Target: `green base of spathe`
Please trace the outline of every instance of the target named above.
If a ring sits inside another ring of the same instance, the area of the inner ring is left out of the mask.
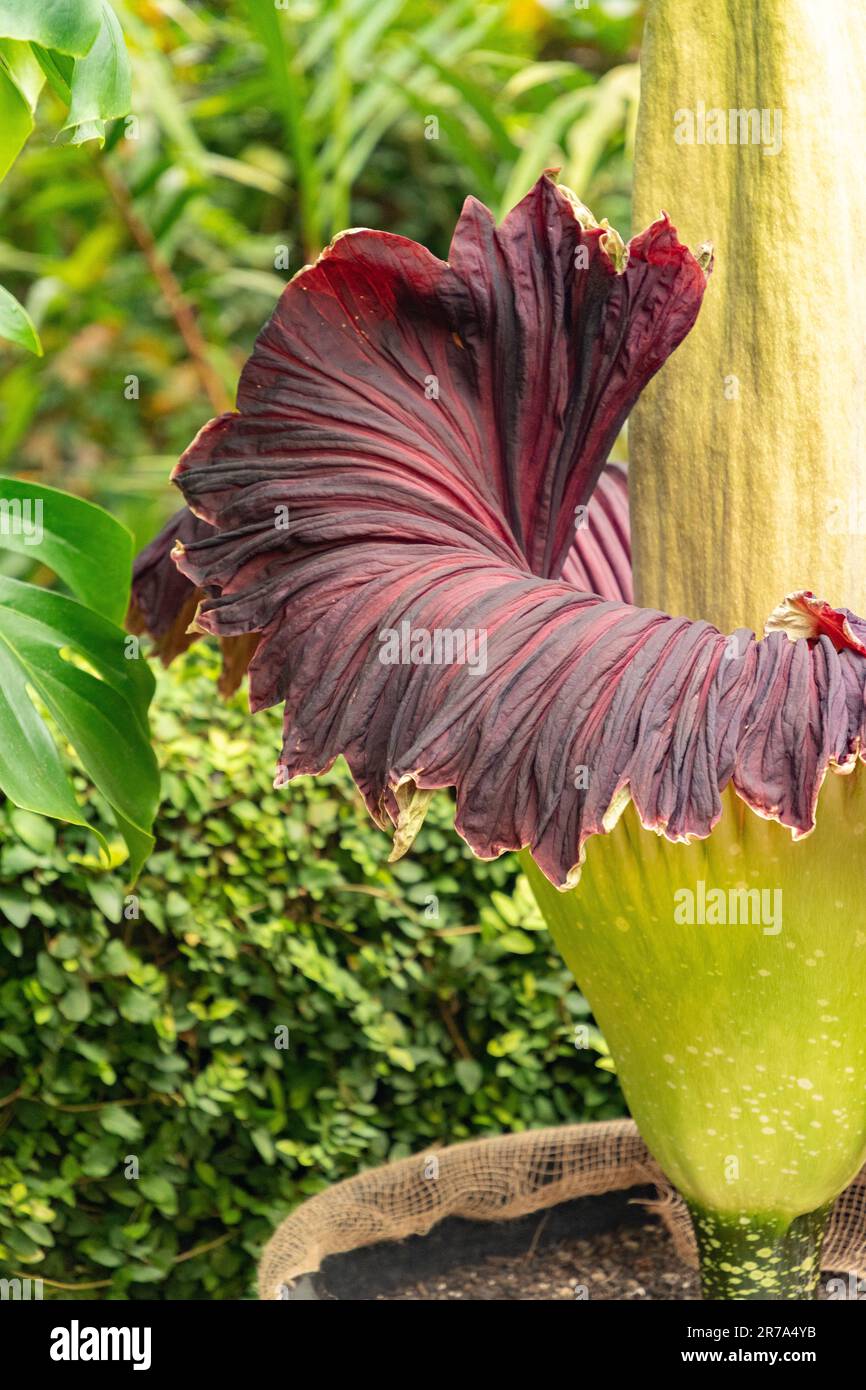
[[[611,833],[589,841],[580,885],[564,893],[550,885],[524,850],[523,865],[558,947],[592,1007],[613,1057],[630,1109],[652,1154],[691,1206],[736,1229],[741,1217],[780,1232],[807,1214],[824,1209],[857,1173],[866,1153],[866,879],[862,867],[866,835],[866,777],[860,769],[848,777],[829,773],[820,796],[817,829],[798,843],[784,827],[755,815],[730,789],[725,793],[722,819],[708,839],[676,845],[643,827],[630,804]]]

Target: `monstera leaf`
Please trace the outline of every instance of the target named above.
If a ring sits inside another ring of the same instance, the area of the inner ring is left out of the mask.
[[[0,573],[0,789],[19,807],[75,824],[86,825],[57,742],[58,737],[73,747],[80,766],[109,804],[128,849],[132,877],[136,877],[154,842],[150,833],[158,797],[158,771],[148,736],[147,711],[155,683],[144,661],[137,659],[137,644],[119,627],[128,602],[132,548],[130,533],[101,509],[57,490],[0,477],[0,552],[12,551],[50,569],[71,592],[67,594]]]

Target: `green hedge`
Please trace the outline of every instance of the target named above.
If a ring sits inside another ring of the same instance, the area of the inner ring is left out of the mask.
[[[410,858],[387,866],[388,839],[369,822],[344,766],[276,793],[271,783],[279,737],[278,712],[249,717],[242,694],[225,706],[215,696],[213,653],[200,647],[160,680],[152,724],[164,777],[157,846],[132,899],[125,898],[122,873],[103,871],[87,836],[0,805],[0,1277],[43,1276],[47,1296],[66,1296],[47,1281],[77,1287],[68,1297],[175,1298],[250,1296],[257,1254],[279,1219],[301,1198],[366,1166],[467,1137],[621,1113],[622,1101],[593,1030],[589,1048],[575,1049],[575,1027],[588,1010],[550,944],[512,857],[480,865],[450,828],[450,802],[440,796]],[[91,815],[110,823],[91,794]]]

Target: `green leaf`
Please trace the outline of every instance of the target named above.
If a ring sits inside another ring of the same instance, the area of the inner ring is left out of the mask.
[[[26,1261],[31,1261],[40,1256],[40,1250],[37,1244],[22,1233],[20,1229],[10,1228],[4,1228],[3,1235],[3,1241],[17,1256]]]
[[[59,52],[46,49],[33,42],[31,46],[34,57],[52,89],[62,102],[68,106],[71,98],[70,86],[74,69],[74,59]]]
[[[469,172],[480,197],[489,203],[495,203],[497,195],[497,185],[494,175],[495,170],[488,155],[479,149],[471,136],[467,134],[462,119],[441,107],[436,113],[444,138]],[[410,86],[395,80],[394,86],[401,99],[411,105],[422,118],[426,116],[430,103],[426,92],[415,92]]]
[[[61,1014],[68,1020],[72,1022],[83,1022],[89,1017],[91,1010],[91,1001],[88,989],[81,981],[76,980],[59,1001],[58,1006]]]
[[[28,313],[23,307],[4,287],[0,286],[0,337],[21,347],[38,356],[42,356],[42,345],[34,325]],[[2,95],[0,95],[0,122],[2,122]],[[2,136],[0,136],[0,163],[2,163]]]
[[[393,1064],[410,1072],[414,1072],[416,1064],[413,1055],[407,1048],[400,1046],[392,1046],[387,1049],[386,1054],[388,1058]]]
[[[21,1222],[20,1229],[31,1239],[39,1245],[53,1246],[54,1242],[54,1238],[51,1232],[44,1223],[32,1219]]]
[[[246,0],[252,27],[264,49],[274,102],[282,116],[287,147],[293,158],[299,190],[300,213],[307,245],[314,246],[320,240],[319,169],[311,146],[310,129],[304,114],[309,100],[308,79],[301,53],[288,37],[282,21],[286,17],[277,13],[273,0]]]
[[[0,730],[5,722],[9,735],[0,751],[0,785],[18,805],[79,824],[85,824],[55,753],[41,766],[50,737],[25,688],[30,685],[76,751],[85,772],[110,804],[129,848],[133,877],[137,873],[152,845],[150,833],[160,787],[156,762],[147,734],[147,706],[154,684],[143,660],[125,660],[125,634],[71,598],[0,576],[0,652],[9,683],[0,694]],[[91,669],[83,670],[62,654],[69,648],[83,657]],[[35,792],[38,782],[52,795],[36,804]]]
[[[460,1059],[455,1063],[454,1070],[456,1078],[464,1091],[468,1094],[474,1094],[479,1088],[483,1079],[483,1069],[479,1063],[472,1059]]]
[[[491,1056],[502,1057],[510,1055],[517,1051],[524,1042],[525,1034],[523,1030],[515,1029],[506,1032],[490,1040],[487,1049]]]
[[[506,951],[516,954],[532,954],[535,949],[535,945],[530,937],[520,930],[512,929],[501,933],[496,939],[496,945]]]
[[[422,58],[434,71],[441,81],[452,87],[469,107],[475,110],[486,128],[498,155],[510,163],[517,157],[518,149],[495,110],[493,103],[482,88],[457,67],[441,63],[433,52],[418,44],[417,49]]]
[[[212,1004],[209,1011],[209,1016],[212,1021],[218,1021],[226,1018],[236,1011],[238,1006],[236,1000],[223,999],[219,999]]]
[[[95,878],[88,882],[88,892],[99,910],[109,921],[116,923],[120,921],[123,907],[123,898],[116,885],[110,881],[100,878]],[[120,942],[111,944],[122,945]]]
[[[154,842],[150,834],[159,790],[158,772],[148,733],[147,711],[154,684],[145,662],[137,657],[124,632],[109,619],[121,616],[126,609],[131,565],[131,536],[104,511],[67,494],[10,479],[0,479],[0,544],[52,567],[82,600],[91,602],[98,612],[76,599],[0,575],[0,787],[20,808],[81,825],[86,823],[41,710],[33,706],[32,691],[74,748],[85,772],[110,804],[128,849],[132,876],[136,877]],[[105,837],[96,832],[105,853],[109,853]]]
[[[144,1131],[140,1122],[128,1108],[116,1105],[112,1105],[105,1108],[100,1114],[100,1122],[102,1127],[107,1133],[115,1135],[128,1141],[136,1141],[141,1138]]]
[[[276,1152],[273,1139],[266,1129],[260,1127],[250,1131],[250,1139],[266,1164],[271,1165],[276,1161]]]
[[[26,926],[32,914],[30,903],[26,893],[16,890],[4,890],[0,891],[0,913],[17,928],[22,928]]]
[[[156,1175],[142,1177],[139,1181],[139,1189],[144,1197],[161,1208],[176,1209],[177,1202],[175,1190],[165,1177]]]
[[[45,76],[30,44],[12,39],[0,38],[0,66],[7,70],[30,108],[34,112],[45,81]]]
[[[16,809],[11,813],[10,822],[15,835],[28,847],[41,856],[47,856],[55,846],[56,836],[52,825],[42,817],[25,810]]]
[[[2,846],[0,853],[0,862],[4,876],[18,876],[28,873],[33,869],[41,867],[42,863],[41,857],[35,854],[22,844],[12,840]]]
[[[123,1018],[132,1023],[143,1024],[152,1022],[159,1012],[159,1001],[141,989],[131,987],[123,993],[119,1003],[119,1010]]]
[[[48,728],[30,701],[24,673],[12,654],[0,638],[0,788],[17,806],[78,825],[87,823],[79,807]]]
[[[512,208],[538,175],[538,171],[561,160],[561,144],[570,126],[591,100],[591,87],[565,93],[547,106],[542,117],[535,126],[520,156],[513,164],[507,186],[501,200],[500,209],[502,215]]]
[[[131,104],[131,72],[121,27],[111,7],[103,2],[101,26],[97,37],[86,57],[76,59],[72,76],[70,109],[63,130],[72,130],[71,142],[75,144],[94,137],[104,141],[104,121],[128,115]]]
[[[101,966],[111,975],[126,976],[137,966],[136,959],[120,939],[114,938],[108,942],[102,954]]]
[[[105,1268],[118,1268],[125,1264],[125,1258],[124,1254],[103,1242],[92,1240],[81,1241],[81,1252],[91,1260]]]
[[[132,536],[122,525],[101,508],[67,493],[31,482],[0,476],[0,548],[6,548],[49,567],[83,603],[116,624],[122,623],[127,608],[132,564]]]
[[[39,981],[51,994],[59,994],[65,990],[67,982],[67,975],[47,952],[42,951],[37,954],[36,968]]]
[[[102,0],[0,0],[0,35],[21,40],[35,41],[47,48],[79,56],[87,54],[97,37],[102,19]]]
[[[33,118],[30,106],[18,86],[5,66],[0,66],[0,180],[4,177],[26,142],[33,128]]]
[[[115,1169],[117,1161],[117,1147],[107,1140],[88,1144],[86,1151],[81,1161],[81,1172],[89,1177],[105,1177]]]
[[[557,86],[564,85],[571,87],[589,85],[589,80],[586,73],[572,61],[556,60],[521,64],[505,85],[504,94],[509,103],[514,103],[519,96],[539,86],[555,83]]]
[[[138,1283],[153,1283],[162,1282],[166,1277],[166,1270],[150,1265],[141,1265],[139,1266],[126,1266],[128,1281]]]

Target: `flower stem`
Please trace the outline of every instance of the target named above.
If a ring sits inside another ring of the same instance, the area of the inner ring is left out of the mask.
[[[689,1206],[698,1243],[703,1297],[708,1300],[763,1301],[809,1300],[816,1298],[820,1269],[820,1256],[830,1208],[825,1206],[790,1220],[759,1215],[718,1214],[690,1202]]]

